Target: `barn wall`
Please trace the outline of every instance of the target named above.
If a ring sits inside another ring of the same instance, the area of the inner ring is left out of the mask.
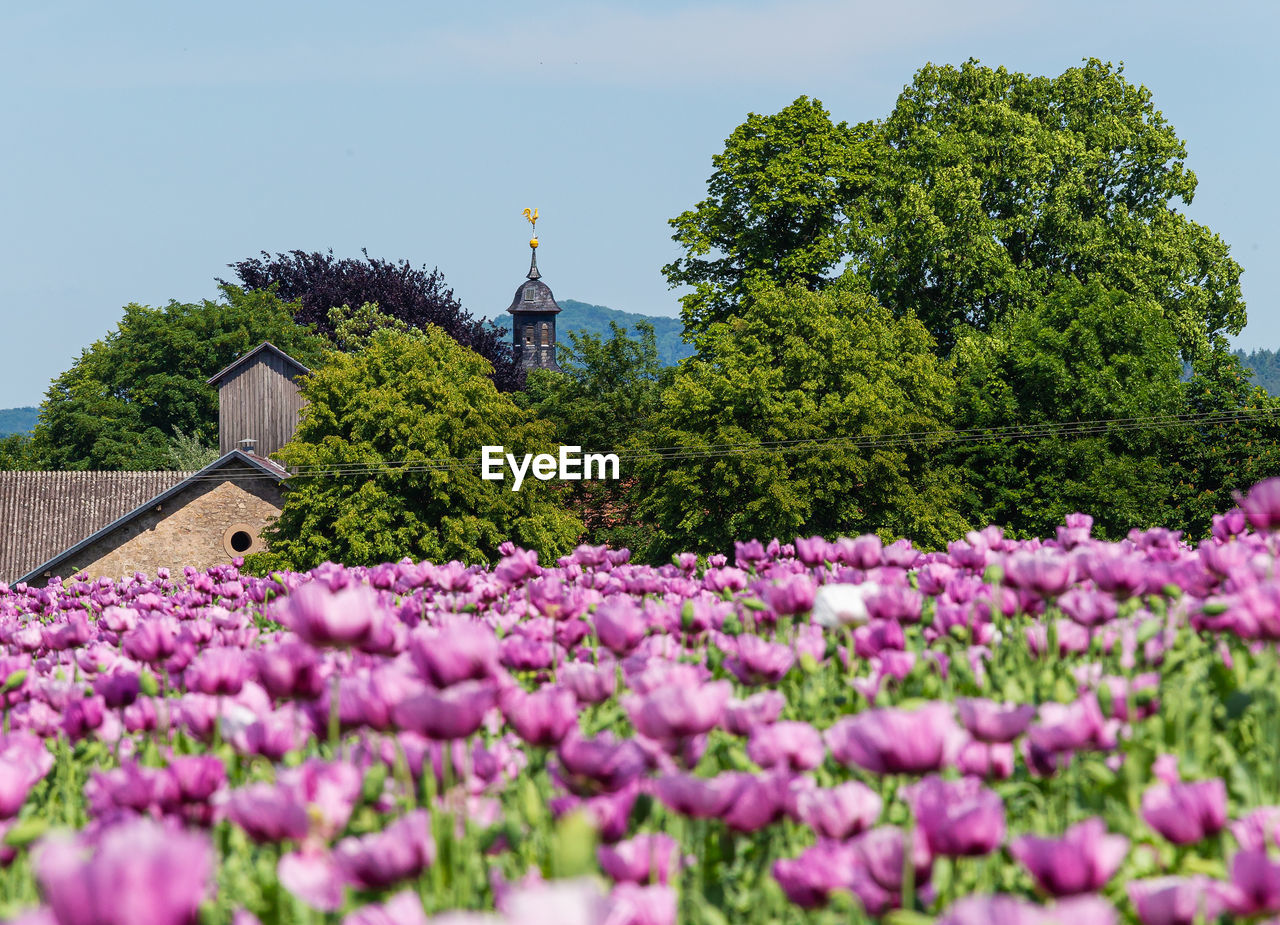
[[[107,576],[114,578],[140,571],[152,576],[162,566],[178,574],[188,565],[201,569],[230,562],[234,556],[266,549],[259,532],[280,514],[281,494],[278,484],[270,478],[258,478],[262,473],[245,467],[217,473],[230,476],[222,480],[196,481],[165,501],[160,508],[146,511],[57,566],[56,573],[66,577],[83,570],[93,577]],[[245,553],[232,553],[227,544],[230,533],[243,528],[254,540]]]
[[[266,457],[287,443],[297,428],[303,400],[292,377],[298,368],[271,350],[263,350],[243,367],[226,377],[219,385],[219,430],[220,454],[224,455],[237,447],[242,439],[256,440],[254,451],[258,456]]]

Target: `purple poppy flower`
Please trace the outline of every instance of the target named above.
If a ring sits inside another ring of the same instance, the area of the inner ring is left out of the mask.
[[[626,841],[601,846],[597,852],[601,868],[614,881],[641,884],[652,882],[663,884],[672,882],[680,866],[680,854],[679,845],[670,835],[660,834],[640,834]]]
[[[747,773],[736,774],[738,785],[723,815],[723,820],[730,829],[739,832],[754,832],[776,821],[784,815],[786,809],[790,777],[784,773],[773,772],[759,775]]]
[[[932,854],[952,857],[985,855],[998,847],[1004,839],[1005,823],[1003,802],[997,793],[987,788],[975,777],[966,777],[952,782],[935,776],[929,776],[904,790],[904,795],[911,806],[920,830],[924,833]]]
[[[73,700],[66,706],[63,717],[62,728],[72,742],[79,741],[103,725],[106,713],[105,700],[97,695]]]
[[[1146,585],[1146,577],[1150,569],[1150,563],[1145,556],[1127,551],[1119,546],[1098,546],[1081,558],[1086,572],[1100,590],[1120,600],[1125,600],[1142,592]]]
[[[591,796],[604,792],[616,792],[628,786],[647,770],[648,760],[642,748],[633,740],[616,741],[608,731],[592,739],[585,739],[572,731],[558,746],[559,775],[563,783],[573,792],[581,796]]]
[[[530,578],[538,576],[543,571],[538,563],[538,555],[536,551],[512,547],[502,552],[504,557],[493,570],[493,576],[501,584],[509,588],[517,586]]]
[[[619,657],[629,654],[638,646],[648,632],[649,624],[644,614],[630,597],[618,595],[609,597],[597,607],[592,617],[597,636],[601,644]]]
[[[981,742],[994,743],[1009,743],[1024,732],[1035,714],[1036,708],[1032,705],[998,704],[988,700],[972,698],[961,698],[956,701],[957,711],[961,722],[973,737]]]
[[[868,829],[879,819],[883,801],[872,789],[857,781],[849,781],[829,789],[804,789],[794,795],[792,801],[794,815],[801,822],[809,826],[821,837],[843,841]]]
[[[736,638],[736,654],[725,660],[726,666],[743,684],[778,683],[795,664],[795,653],[789,646],[772,642],[753,634],[747,634]]]
[[[904,849],[905,833],[895,826],[885,825],[870,829],[847,843],[855,849],[858,865],[866,870],[872,881],[882,889],[896,895],[901,889],[904,870]],[[917,887],[928,882],[931,874],[933,859],[923,832],[917,828],[912,837],[910,855]]]
[[[249,755],[260,755],[272,761],[280,761],[289,753],[304,748],[310,736],[300,711],[295,711],[288,708],[264,714],[231,736],[231,742],[239,752]]]
[[[1057,605],[1071,620],[1083,627],[1092,628],[1109,622],[1117,617],[1118,607],[1115,597],[1076,587],[1069,590],[1058,598]]]
[[[671,810],[691,818],[700,819],[716,818],[722,816],[736,796],[743,780],[737,774],[726,772],[711,778],[700,778],[684,774],[669,774],[658,778],[654,784],[654,791],[659,800]]]
[[[1115,925],[1120,921],[1116,910],[1104,899],[1097,896],[1081,896],[1065,900],[1045,909],[1017,896],[998,895],[973,895],[957,900],[938,921],[937,925],[1057,925],[1061,923],[1075,923],[1079,925]]]
[[[334,850],[334,859],[347,882],[361,890],[382,890],[419,874],[434,862],[436,851],[431,831],[429,814],[424,810],[417,810],[387,825],[382,831],[361,837],[349,837],[338,842]]]
[[[1255,484],[1243,498],[1239,499],[1239,506],[1251,526],[1256,530],[1262,532],[1270,532],[1280,527],[1280,478],[1271,478]]]
[[[1142,816],[1147,823],[1169,841],[1175,844],[1192,844],[1223,829],[1227,821],[1226,785],[1219,777],[1195,782],[1171,784],[1164,782],[1154,784],[1144,792],[1142,799]]]
[[[366,585],[353,585],[333,592],[320,581],[311,581],[292,591],[275,606],[274,613],[277,619],[310,645],[323,648],[337,648],[358,647],[369,640],[374,629],[375,617],[380,608],[376,592]]]
[[[657,884],[644,886],[632,883],[618,883],[609,896],[610,908],[607,925],[676,925],[677,915],[677,894],[671,886]]]
[[[0,737],[0,820],[12,818],[17,815],[33,787],[52,769],[54,761],[41,738],[24,732],[14,732]]]
[[[1194,925],[1201,922],[1214,922],[1230,908],[1233,898],[1231,885],[1203,876],[1198,875],[1188,877],[1172,876],[1130,881],[1127,885],[1127,892],[1139,919],[1145,925]]]
[[[1229,829],[1241,850],[1265,851],[1271,846],[1280,844],[1280,806],[1264,806],[1256,808],[1243,817],[1229,825]]]
[[[762,590],[762,596],[766,604],[778,615],[792,615],[807,612],[813,608],[816,588],[811,579],[804,575],[789,575],[780,580],[766,585]]]
[[[963,774],[990,780],[1005,780],[1013,775],[1015,755],[1013,745],[1009,743],[999,743],[991,744],[971,739],[959,749],[955,758],[955,767]]]
[[[1280,864],[1271,860],[1265,850],[1244,850],[1236,853],[1232,860],[1230,870],[1230,883],[1234,889],[1230,899],[1231,911],[1238,915],[1251,917],[1280,912]]]
[[[394,722],[401,728],[435,739],[456,739],[469,737],[479,729],[486,714],[495,703],[495,690],[491,684],[480,681],[464,681],[439,691],[423,691],[400,702],[393,709]]]
[[[697,687],[669,686],[658,688],[645,695],[630,695],[622,699],[622,704],[636,729],[643,735],[654,740],[665,741],[699,735],[708,731],[722,721],[727,703],[732,695],[732,685],[726,681],[704,683]]]
[[[230,791],[224,805],[227,818],[241,827],[257,843],[274,843],[289,840],[299,840],[306,836],[309,828],[309,819],[305,805],[287,790],[271,784],[257,783]]]
[[[141,623],[123,636],[121,647],[125,654],[136,661],[151,665],[159,664],[174,654],[177,645],[178,625],[172,618],[153,618]]]
[[[776,722],[786,703],[785,697],[780,691],[766,690],[754,694],[743,700],[731,700],[726,706],[724,726],[729,732],[738,735],[749,735],[757,726],[766,725]]]
[[[1060,839],[1024,834],[1013,841],[1009,849],[1011,856],[1028,871],[1041,889],[1049,895],[1057,897],[1100,891],[1120,866],[1127,854],[1129,842],[1125,836],[1108,834],[1103,820],[1095,817],[1070,827]]]
[[[502,713],[522,740],[530,744],[544,747],[558,744],[576,726],[577,714],[577,700],[572,691],[565,688],[547,686],[529,694],[518,688],[510,688],[503,692],[500,699]]]
[[[459,620],[440,628],[418,631],[411,635],[409,642],[409,654],[424,679],[437,688],[444,688],[467,681],[482,680],[494,677],[498,670],[500,650],[499,642],[492,629],[481,622]]]
[[[826,751],[821,734],[809,724],[801,722],[781,722],[776,724],[761,726],[753,731],[747,746],[747,756],[764,769],[780,767],[795,771],[810,770],[819,766],[825,757]]]
[[[344,878],[332,854],[319,846],[307,845],[300,851],[287,853],[281,856],[277,865],[277,877],[280,884],[294,896],[310,907],[325,912],[333,912],[341,907],[344,896]]]
[[[805,565],[812,568],[830,561],[834,556],[834,551],[831,545],[822,537],[815,536],[808,538],[797,538],[794,544],[797,558]]]
[[[1004,581],[1011,587],[1046,598],[1057,598],[1074,582],[1075,572],[1073,561],[1056,550],[1046,549],[1016,553],[1006,559],[1004,565]]]
[[[211,695],[234,695],[239,693],[245,682],[252,677],[252,664],[246,659],[243,651],[226,647],[216,647],[203,650],[186,670],[186,677],[188,689]]]
[[[913,711],[888,708],[874,709],[840,720],[826,731],[825,739],[833,756],[844,765],[857,765],[874,773],[908,773],[917,774],[940,770],[947,762],[949,745],[958,744],[955,737],[956,729],[949,704],[934,702]]]
[[[466,912],[444,913],[428,920],[419,897],[413,890],[403,890],[381,903],[364,906],[344,917],[342,925],[501,925],[502,919],[487,914]],[[242,925],[238,921],[232,925]]]
[[[614,695],[616,689],[617,675],[612,665],[598,666],[585,662],[570,662],[561,666],[558,673],[558,681],[572,692],[580,704],[596,704],[604,702]]]
[[[881,564],[883,552],[883,543],[879,536],[867,534],[854,538],[841,537],[835,541],[834,548],[837,560],[841,563],[857,569],[871,569]]]
[[[823,842],[806,849],[798,858],[783,858],[775,862],[771,871],[790,902],[804,909],[820,908],[828,903],[831,893],[848,888],[853,872],[858,870],[856,852],[846,845],[829,842]]]
[[[205,802],[211,799],[228,781],[225,767],[220,759],[212,755],[192,755],[190,756],[176,756],[170,760],[167,770],[176,785],[179,799],[187,803]]]
[[[252,661],[257,679],[269,695],[277,699],[314,699],[323,692],[324,682],[319,671],[319,658],[315,649],[299,640],[289,640],[264,647],[253,652]]]
[[[84,840],[54,837],[41,841],[35,854],[33,868],[54,918],[63,925],[116,925],[120,923],[158,925],[189,925],[196,920],[199,907],[208,896],[213,868],[213,852],[207,836],[164,827],[150,820],[138,819],[105,829],[91,850]]]
[[[1103,733],[1104,721],[1096,696],[1090,692],[1070,704],[1044,703],[1039,706],[1038,723],[1029,727],[1027,733],[1030,744],[1044,753],[1051,755],[1076,751],[1097,746]]]

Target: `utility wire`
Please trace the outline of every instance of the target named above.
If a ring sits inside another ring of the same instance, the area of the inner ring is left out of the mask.
[[[1222,424],[1280,416],[1280,411],[1252,409],[1238,411],[1159,415],[972,428],[957,430],[908,431],[852,436],[805,438],[649,448],[634,452],[611,451],[621,461],[652,460],[673,461],[816,452],[832,448],[875,449],[915,445],[968,444],[1055,438],[1073,438],[1121,431],[1152,430]],[[376,463],[340,463],[299,467],[289,470],[288,477],[315,478],[335,478],[381,474],[443,472],[480,469],[480,455],[467,458],[448,457],[419,460],[389,460]],[[189,476],[185,483],[272,480],[278,477],[265,473],[211,473]],[[584,451],[583,455],[608,455],[610,451]]]

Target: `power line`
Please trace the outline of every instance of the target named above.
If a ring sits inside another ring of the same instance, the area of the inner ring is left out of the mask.
[[[1158,415],[928,431],[908,431],[836,437],[802,438],[649,448],[637,451],[589,451],[594,454],[618,456],[619,462],[656,459],[666,461],[729,458],[749,455],[815,452],[833,448],[876,449],[916,445],[968,444],[1056,438],[1073,438],[1116,432],[1192,427],[1276,417],[1280,411],[1252,409],[1237,411]],[[465,458],[446,457],[417,460],[386,460],[375,463],[339,463],[299,467],[289,470],[289,477],[314,478],[335,478],[384,474],[443,472],[480,469],[482,459],[478,456]],[[265,473],[214,473],[190,476],[185,482],[274,480],[275,476]]]

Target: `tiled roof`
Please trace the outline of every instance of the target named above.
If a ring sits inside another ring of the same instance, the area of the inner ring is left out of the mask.
[[[0,471],[0,576],[0,580],[13,582],[39,565],[181,482],[194,473],[175,471]]]

